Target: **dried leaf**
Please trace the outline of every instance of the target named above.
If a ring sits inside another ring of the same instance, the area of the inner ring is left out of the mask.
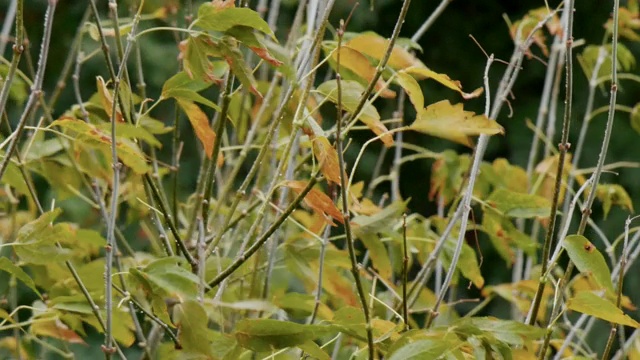
[[[186,114],[193,128],[196,135],[200,141],[204,148],[206,156],[211,159],[216,138],[216,134],[211,128],[209,124],[209,119],[207,116],[197,105],[190,101],[178,99],[177,102]]]
[[[343,224],[344,222],[343,215],[333,202],[329,196],[317,189],[313,188],[305,197],[304,201],[313,211],[323,215],[329,224],[335,227],[335,223],[330,219],[332,218]],[[307,187],[308,182],[304,181],[287,181],[283,184],[291,189],[296,193],[299,194]]]
[[[325,136],[312,136],[313,152],[321,168],[321,171],[327,180],[341,186],[339,161],[338,154],[333,146],[329,142]],[[343,176],[347,177],[346,172]]]

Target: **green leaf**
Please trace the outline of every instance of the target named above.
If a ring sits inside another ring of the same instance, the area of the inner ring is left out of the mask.
[[[235,38],[261,58],[276,67],[282,66],[283,62],[277,59],[271,54],[269,50],[256,35],[250,27],[244,26],[235,26],[226,31],[226,34]]]
[[[492,243],[500,256],[507,262],[507,266],[512,266],[515,259],[515,252],[511,249],[516,248],[523,250],[527,255],[536,257],[537,244],[527,235],[516,228],[510,220],[502,216],[491,211],[486,211],[483,215],[482,226],[483,230],[488,234]]]
[[[331,331],[328,327],[317,325],[304,325],[286,321],[281,321],[270,319],[245,319],[238,322],[234,333],[237,340],[240,345],[248,349],[259,352],[270,352],[274,350],[303,345]]]
[[[38,296],[42,297],[36,287],[35,283],[27,273],[19,267],[13,264],[8,258],[4,257],[0,257],[0,270],[7,272],[14,276],[35,292]]]
[[[469,136],[474,136],[482,134],[491,135],[500,134],[504,134],[504,129],[495,121],[490,119],[484,115],[478,115],[469,111],[464,111],[462,103],[453,105],[447,100],[443,100],[438,102],[434,103],[419,111],[416,119],[410,126],[411,129],[419,132],[438,137],[472,147],[473,143]]]
[[[581,235],[569,235],[564,239],[562,244],[566,251],[578,270],[582,273],[587,273],[591,274],[598,285],[603,289],[609,293],[614,293],[614,288],[611,279],[611,273],[603,256],[593,244],[585,237]]]
[[[499,188],[492,193],[486,201],[487,205],[497,210],[507,217],[524,218],[532,218],[539,217],[544,218],[550,216],[551,205],[549,201],[545,198],[535,195],[519,193],[503,188]]]
[[[39,218],[24,225],[18,232],[16,240],[12,245],[14,250],[21,261],[33,264],[41,264],[45,265],[57,261],[69,260],[72,256],[71,250],[57,246],[57,242],[71,236],[68,227],[64,224],[58,224],[52,225],[51,222],[61,213],[61,209],[57,208],[54,210],[43,214]]]
[[[183,61],[184,71],[188,74],[190,78],[209,83],[221,83],[221,74],[217,71],[213,61],[210,60],[210,57],[221,57],[222,55],[216,42],[211,37],[204,35],[191,36],[179,44],[180,56],[179,58]]]
[[[174,98],[178,100],[186,100],[196,102],[207,106],[217,111],[221,111],[218,105],[197,93],[210,87],[211,84],[197,77],[192,79],[186,72],[182,71],[173,76],[164,83],[162,90],[160,99]]]
[[[157,295],[164,294],[177,297],[183,296],[195,297],[197,293],[197,287],[199,283],[199,278],[184,267],[186,261],[182,258],[176,257],[169,257],[160,259],[154,261],[141,270],[134,268],[129,269],[130,274],[144,278],[151,286],[151,290],[154,292],[162,291]]]
[[[613,303],[610,301],[589,291],[580,291],[572,298],[567,301],[567,305],[568,309],[592,316],[614,323],[629,326],[636,328],[640,327],[640,323],[634,320],[627,315]]]
[[[209,356],[213,356],[211,346],[208,339],[208,316],[201,304],[195,301],[186,301],[175,306],[173,313],[174,323],[179,330],[178,337],[182,345],[184,351],[188,353]]]
[[[440,339],[421,339],[407,344],[399,348],[388,356],[388,360],[413,360],[432,359],[436,359],[448,353],[451,349],[451,342],[443,341]]]
[[[524,324],[520,322],[511,320],[503,320],[492,317],[472,317],[467,320],[474,326],[478,328],[483,332],[489,332],[498,340],[511,346],[522,346],[528,343],[536,340],[543,336],[546,330],[543,328]],[[461,320],[461,322],[465,322],[466,320]]]
[[[157,148],[162,148],[162,143],[157,139],[148,131],[144,128],[133,124],[125,123],[116,123],[116,131],[118,138],[122,138],[132,140],[139,139],[144,141],[148,144]],[[111,130],[111,124],[101,124],[96,127],[106,133],[109,133]]]
[[[405,201],[397,201],[386,207],[381,211],[372,216],[360,215],[353,218],[352,223],[354,235],[361,240],[368,250],[374,265],[382,277],[386,279],[390,279],[393,271],[389,255],[384,243],[380,239],[379,234],[392,234],[394,225],[400,220],[409,200]]]
[[[232,1],[230,6],[215,4],[219,2],[215,1],[201,5],[198,11],[198,16],[193,25],[207,30],[214,31],[225,32],[236,26],[243,26],[253,28],[266,34],[275,39],[275,35],[268,25],[260,16],[257,12],[248,8],[235,8]]]
[[[9,88],[9,98],[13,100],[18,106],[22,106],[25,101],[29,95],[29,87],[26,83],[21,76],[14,76],[12,80],[11,84]],[[4,87],[5,80],[8,73],[9,67],[7,64],[3,63],[0,66],[0,88]]]
[[[242,84],[243,86],[254,94],[262,98],[262,96],[257,89],[257,82],[253,75],[253,71],[245,61],[243,53],[239,50],[237,40],[229,36],[225,36],[219,44],[222,55],[229,65],[230,69]]]
[[[355,112],[360,101],[360,99],[365,90],[364,87],[355,81],[341,81],[341,101],[343,109],[350,113]],[[388,131],[385,125],[381,122],[379,113],[369,100],[367,100],[358,118],[361,121],[371,129],[376,135],[380,135]],[[336,80],[330,80],[318,86],[317,91],[334,104],[338,104],[338,93]],[[391,134],[384,134],[381,138],[385,146],[389,147],[393,145],[393,138]]]
[[[298,346],[298,347],[313,358],[321,360],[328,360],[332,358],[318,345],[313,341],[309,340]]]

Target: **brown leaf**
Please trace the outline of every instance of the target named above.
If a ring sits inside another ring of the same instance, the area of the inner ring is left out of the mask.
[[[180,99],[176,100],[186,114],[193,128],[196,135],[204,147],[205,153],[209,159],[211,159],[216,138],[215,132],[211,129],[207,115],[193,102]]]
[[[327,138],[323,136],[312,136],[313,152],[320,165],[322,173],[328,181],[332,182],[338,185],[341,185],[339,161],[338,154],[334,148],[329,142]]]
[[[336,224],[330,219],[332,218],[343,224],[344,224],[344,217],[340,211],[333,202],[329,196],[317,189],[314,188],[305,196],[304,201],[313,211],[321,214],[326,218],[327,222],[333,226]],[[287,181],[283,184],[288,187],[297,194],[300,194],[307,186],[308,182],[304,181]]]

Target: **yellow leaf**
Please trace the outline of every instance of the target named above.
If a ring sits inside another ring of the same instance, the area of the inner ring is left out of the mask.
[[[106,86],[104,79],[100,76],[96,78],[97,82],[97,86],[98,94],[104,110],[107,114],[110,120],[112,118],[113,112],[113,100],[112,96],[110,92]],[[117,122],[124,122],[122,115],[116,107],[116,118]]]
[[[504,134],[504,129],[496,122],[483,115],[476,115],[474,112],[464,111],[462,104],[452,105],[447,99],[428,106],[418,113],[417,119],[409,128],[423,133],[453,141],[467,146],[472,147],[473,143],[469,136],[484,134],[491,135],[500,134]]]
[[[475,98],[482,94],[483,90],[481,87],[475,90],[471,93],[466,93],[462,90],[462,86],[460,82],[452,79],[447,75],[435,72],[425,67],[411,67],[404,70],[404,72],[413,76],[419,79],[426,78],[430,78],[439,83],[453,90],[458,92],[462,95],[464,99],[468,99]]]
[[[202,144],[204,148],[206,156],[211,159],[213,152],[214,144],[216,140],[216,135],[209,125],[209,120],[206,114],[193,102],[180,99],[176,100],[186,114],[193,128],[196,135]]]
[[[636,328],[640,327],[639,323],[627,315],[612,302],[588,291],[581,291],[572,298],[567,301],[567,308],[571,310],[586,314],[592,316],[611,322]]]
[[[404,90],[409,97],[410,101],[414,106],[417,112],[421,111],[424,107],[424,96],[422,90],[420,86],[414,77],[403,71],[399,71],[397,75],[396,81]]]
[[[367,101],[362,110],[358,119],[366,125],[377,135],[381,135],[381,140],[386,147],[392,147],[394,142],[392,134],[386,133],[389,131],[380,120],[380,116],[378,112],[371,102]],[[361,96],[365,89],[357,81],[341,81],[342,92],[341,103],[344,110],[351,113],[356,111]],[[338,97],[337,84],[336,80],[330,80],[320,85],[316,90],[333,103],[338,103]]]
[[[382,59],[389,44],[389,40],[384,38],[377,34],[372,32],[367,32],[359,35],[348,41],[345,45],[366,55],[379,61]],[[398,45],[395,45],[392,51],[387,65],[396,70],[404,69],[408,67],[425,67],[425,65],[413,55]]]
[[[321,191],[314,188],[304,197],[304,202],[315,212],[323,215],[329,224],[335,227],[335,223],[330,219],[332,218],[343,224],[345,222],[342,214],[332,201],[331,198]],[[287,181],[283,184],[293,190],[296,194],[300,194],[303,191],[309,182],[303,181]]]
[[[332,182],[338,185],[341,185],[339,161],[338,154],[334,148],[329,142],[327,138],[323,136],[312,137],[313,151],[314,154],[319,163],[322,173],[328,181]]]
[[[334,51],[332,55],[332,60],[337,62],[339,54],[340,58],[340,69],[346,68],[368,83],[373,79],[376,73],[376,68],[372,66],[367,57],[363,55],[360,51],[351,48],[347,46],[343,46],[338,50]],[[382,79],[378,79],[375,86],[375,91],[380,91],[380,96],[384,98],[395,98],[396,95],[394,91],[385,88],[385,84]]]

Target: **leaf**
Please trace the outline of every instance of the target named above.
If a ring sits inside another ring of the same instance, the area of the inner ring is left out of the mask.
[[[36,321],[32,323],[29,330],[34,336],[46,336],[65,341],[65,342],[73,344],[86,344],[82,338],[76,332],[72,330],[58,319],[53,319],[49,321]]]
[[[101,76],[97,76],[96,78],[98,95],[101,102],[103,110],[105,111],[110,121],[113,117],[113,99],[112,95],[108,89],[104,80]],[[116,116],[115,118],[118,123],[123,123],[124,119],[118,107],[116,105]]]
[[[432,79],[448,88],[458,92],[466,100],[478,97],[482,94],[483,88],[481,87],[475,90],[471,93],[466,93],[462,90],[462,86],[460,82],[452,79],[447,75],[435,72],[425,67],[409,67],[398,73],[403,73],[412,75],[412,76],[420,79],[423,78]]]
[[[39,218],[28,223],[21,227],[17,234],[16,241],[12,243],[14,251],[21,261],[33,264],[47,264],[53,261],[63,261],[71,258],[71,251],[67,249],[61,248],[56,245],[58,241],[69,235],[67,231],[67,227],[62,224],[50,224],[61,212],[60,207],[54,210],[43,214]]]
[[[227,34],[235,38],[261,58],[276,67],[282,66],[283,62],[277,59],[271,54],[269,50],[258,38],[251,28],[246,26],[235,26],[226,31]]]
[[[375,67],[371,65],[367,57],[365,56],[359,51],[345,45],[337,49],[331,53],[331,64],[335,71],[337,68],[338,55],[340,62],[340,73],[344,75],[344,70],[347,70],[356,76],[355,80],[360,80],[359,82],[366,86],[373,80],[377,71]],[[387,89],[384,81],[380,77],[376,83],[374,88],[376,92],[380,92],[380,96],[384,98],[395,98],[396,94],[393,90]]]
[[[611,279],[611,273],[603,256],[593,244],[585,237],[581,235],[569,235],[563,240],[562,245],[578,270],[582,273],[587,273],[591,274],[598,285],[603,289],[609,293],[614,293],[614,288]]]
[[[370,57],[379,61],[383,58],[390,41],[373,32],[364,32],[349,40],[345,45]],[[398,70],[404,69],[410,67],[424,67],[424,64],[413,55],[401,47],[396,43],[391,52],[387,65],[392,68]]]
[[[414,77],[403,71],[397,73],[396,81],[404,90],[409,97],[410,100],[416,110],[416,113],[418,113],[424,109],[424,96],[421,88],[417,81],[414,78]]]
[[[152,262],[142,269],[137,269],[133,267],[129,269],[129,274],[135,277],[144,279],[151,287],[145,290],[157,295],[176,297],[181,297],[185,296],[189,298],[195,297],[197,292],[197,287],[200,282],[199,278],[184,267],[185,261],[183,258],[175,257],[166,257]]]
[[[369,100],[367,100],[358,118],[361,121],[366,125],[377,135],[382,135],[381,139],[386,147],[390,147],[394,144],[392,134],[385,134],[388,130],[385,125],[381,122],[379,113]],[[357,81],[341,81],[341,102],[344,110],[352,114],[356,111],[358,105],[361,97],[365,90]],[[336,80],[330,80],[320,85],[316,90],[330,101],[336,104],[338,103],[338,97],[337,84]]]
[[[110,153],[111,145],[111,134],[103,131],[93,125],[77,119],[63,117],[53,122],[50,126],[59,126],[75,138],[76,143],[80,146],[85,146],[102,150],[103,152]],[[116,138],[116,145],[118,157],[125,165],[129,167],[137,174],[143,174],[151,170],[147,163],[143,154],[135,144],[125,139]]]
[[[208,58],[213,57],[221,57],[221,53],[218,48],[217,43],[211,38],[205,35],[191,36],[187,39],[180,42],[178,47],[180,52],[179,59],[182,60],[184,71],[188,74],[190,78],[195,79],[209,83],[221,83],[220,74],[217,72],[213,62]]]
[[[234,334],[239,344],[248,349],[258,352],[270,352],[274,350],[290,347],[300,346],[325,334],[331,332],[330,328],[326,326],[314,325],[304,325],[286,321],[281,321],[270,319],[243,319],[237,323]]]
[[[221,52],[221,56],[225,59],[234,75],[238,78],[242,85],[258,97],[262,98],[262,96],[257,89],[257,82],[253,75],[253,71],[244,60],[244,56],[238,47],[237,40],[229,36],[225,36],[218,44]]]
[[[447,99],[428,106],[418,113],[417,120],[409,127],[413,130],[459,143],[470,147],[474,146],[469,136],[484,134],[488,135],[503,134],[504,130],[499,124],[483,115],[475,115],[475,113],[463,110],[462,104],[452,105]]]
[[[307,194],[304,199],[304,202],[317,213],[322,215],[330,225],[335,226],[335,224],[331,219],[332,218],[343,224],[345,222],[342,214],[331,199],[324,193],[317,189],[313,188]],[[300,194],[307,186],[308,182],[302,181],[287,181],[283,184],[293,190],[296,194]]]
[[[132,124],[126,123],[116,123],[116,131],[118,138],[122,138],[132,140],[139,139],[144,141],[148,144],[153,146],[157,148],[162,148],[162,143],[143,127]],[[111,124],[101,124],[96,127],[106,133],[109,133],[111,130]]]
[[[195,301],[187,301],[182,303],[175,305],[173,313],[174,323],[179,330],[178,337],[185,352],[195,354],[211,357],[213,356],[212,350],[207,335],[209,331],[208,326],[208,316],[201,304]]]
[[[399,348],[388,356],[388,360],[411,360],[432,359],[436,359],[448,353],[451,349],[451,342],[445,341],[438,339],[422,339],[407,344]]]
[[[599,200],[603,202],[603,206],[604,216],[606,218],[610,210],[613,205],[617,205],[628,210],[628,211],[633,212],[633,204],[629,195],[625,189],[621,185],[615,184],[599,184],[596,189],[596,195]]]
[[[161,94],[160,100],[171,98],[175,98],[178,100],[186,100],[196,102],[207,106],[219,112],[221,107],[197,93],[210,87],[211,84],[199,78],[192,78],[184,71],[182,71],[173,76],[164,83]]]
[[[551,205],[549,201],[545,198],[535,195],[519,193],[503,188],[498,188],[486,200],[487,205],[497,210],[507,217],[524,218],[533,218],[538,217],[545,218],[550,216]]]
[[[15,277],[35,292],[38,296],[42,297],[42,296],[37,289],[35,283],[31,277],[19,267],[13,264],[8,258],[4,257],[0,257],[0,270],[7,272]]]
[[[225,32],[236,26],[242,26],[249,27],[264,33],[275,39],[275,35],[268,25],[260,16],[257,12],[248,8],[236,8],[232,0],[223,1],[217,0],[210,3],[203,3],[198,10],[198,16],[193,25],[207,30],[214,31]]]
[[[567,305],[568,309],[592,316],[614,323],[629,326],[636,328],[640,327],[640,323],[634,320],[627,315],[612,302],[589,291],[580,291],[572,298],[567,301]]]
[[[532,342],[542,337],[546,330],[543,328],[524,324],[520,322],[511,320],[503,320],[492,317],[475,317],[471,318],[464,318],[458,321],[459,325],[468,321],[469,323],[478,328],[483,332],[488,332],[497,338],[496,339],[511,346],[526,346],[528,342]]]
[[[315,297],[310,294],[303,294],[295,292],[288,292],[274,299],[274,303],[279,307],[297,317],[305,317],[311,315],[315,307]],[[323,303],[320,303],[318,309],[318,317],[321,319],[329,319],[333,317],[333,313],[329,307]]]
[[[321,171],[327,180],[341,186],[339,159],[338,154],[335,149],[330,143],[328,139],[324,136],[313,136],[311,137],[313,148],[313,152],[321,168]],[[344,174],[345,180],[348,174]]]
[[[208,117],[195,103],[185,100],[176,100],[186,114],[192,126],[197,137],[200,141],[204,148],[205,153],[208,158],[211,159],[216,139],[216,134],[210,126]]]
[[[483,213],[482,228],[489,236],[492,243],[500,256],[507,262],[507,266],[511,267],[515,260],[515,252],[511,249],[516,248],[523,250],[526,254],[535,258],[536,255],[537,245],[531,238],[524,233],[518,230],[509,219],[503,217],[491,211],[487,211]]]

